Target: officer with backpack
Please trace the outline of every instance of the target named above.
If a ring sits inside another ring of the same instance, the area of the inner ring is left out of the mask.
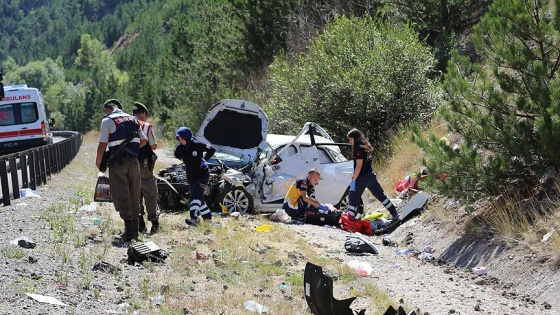
[[[99,140],[96,158],[96,165],[98,169],[102,170],[101,163],[107,148],[109,155],[109,181],[114,205],[125,225],[125,230],[121,237],[122,242],[130,242],[138,238],[139,203],[141,190],[140,171],[137,157],[140,148],[148,142],[140,127],[139,119],[123,112],[121,103],[114,99],[109,99],[103,104],[106,115],[101,122]]]

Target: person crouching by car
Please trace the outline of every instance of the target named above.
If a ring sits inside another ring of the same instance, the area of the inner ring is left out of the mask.
[[[282,207],[293,220],[302,221],[305,219],[305,214],[308,208],[317,209],[321,211],[328,212],[329,210],[328,206],[320,203],[315,199],[315,187],[318,183],[321,175],[319,170],[314,168],[314,169],[309,170],[306,176],[295,181],[286,194]]]
[[[204,194],[205,188],[208,183],[210,173],[206,161],[214,155],[215,149],[209,145],[199,142],[193,137],[190,128],[182,126],[176,131],[176,137],[180,143],[177,146],[174,152],[175,157],[184,161],[190,192],[190,200],[189,207],[190,217],[185,220],[186,224],[195,226],[200,223],[199,215],[206,220],[211,220],[212,216],[211,211],[204,201]]]

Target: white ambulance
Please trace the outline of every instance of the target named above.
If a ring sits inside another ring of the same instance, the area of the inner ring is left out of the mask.
[[[19,85],[4,86],[4,96],[0,101],[0,155],[23,150],[30,148],[53,143],[53,136],[50,128],[54,125],[54,118],[49,122],[47,119],[44,102],[43,95],[38,89],[29,87],[25,84],[17,84]]]

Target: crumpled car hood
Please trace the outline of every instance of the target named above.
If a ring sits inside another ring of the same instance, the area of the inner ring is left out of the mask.
[[[198,130],[196,137],[199,141],[210,144],[215,148],[217,152],[221,152],[235,156],[248,161],[255,161],[260,151],[265,147],[268,128],[268,119],[265,112],[257,105],[248,101],[240,100],[225,99],[217,103],[210,108],[202,124]]]

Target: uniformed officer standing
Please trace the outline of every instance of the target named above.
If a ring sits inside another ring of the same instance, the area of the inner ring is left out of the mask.
[[[141,190],[140,173],[139,165],[137,157],[139,148],[145,145],[147,141],[145,136],[140,128],[140,124],[138,119],[121,111],[122,106],[119,101],[114,99],[109,99],[104,104],[105,113],[107,114],[101,122],[99,140],[96,159],[96,165],[99,170],[105,150],[108,148],[110,157],[109,168],[109,180],[113,202],[115,208],[124,222],[125,226],[125,230],[121,237],[122,241],[129,242],[138,238],[139,203]],[[131,140],[119,151],[119,145],[129,139]]]
[[[140,165],[141,187],[142,191],[140,200],[139,232],[145,232],[146,226],[143,218],[144,212],[144,205],[141,199],[144,199],[146,211],[148,215],[147,218],[152,224],[150,231],[151,235],[155,233],[159,230],[159,224],[158,192],[156,179],[153,173],[154,166],[157,156],[153,151],[157,149],[157,145],[152,125],[146,122],[148,114],[148,110],[144,104],[135,101],[133,108],[133,115],[140,120],[140,127],[147,138],[148,144],[140,148],[138,158]]]

